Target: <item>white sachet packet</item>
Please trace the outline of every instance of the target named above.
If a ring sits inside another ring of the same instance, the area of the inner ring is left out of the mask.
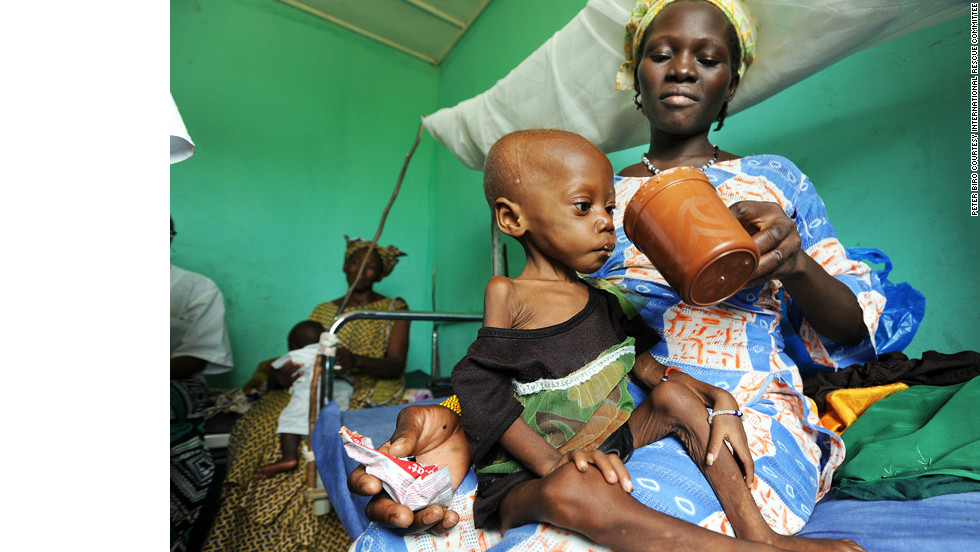
[[[346,453],[353,459],[365,466],[367,473],[380,479],[384,488],[395,501],[408,507],[414,511],[436,504],[448,508],[453,496],[452,483],[448,466],[424,465],[405,458],[397,458],[375,450],[371,439],[342,427],[340,432]]]

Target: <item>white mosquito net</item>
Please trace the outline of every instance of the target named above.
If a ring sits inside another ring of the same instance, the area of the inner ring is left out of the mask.
[[[579,133],[608,153],[644,144],[649,139],[647,122],[636,115],[631,92],[615,90],[615,74],[623,60],[624,26],[635,0],[589,0],[585,8],[530,56],[488,90],[453,107],[444,108],[425,118],[424,123],[430,134],[470,168],[481,171],[486,152],[498,138],[511,131],[528,128],[559,128]],[[955,0],[746,0],[761,25],[756,46],[756,61],[745,74],[736,96],[729,107],[729,115],[751,106],[854,53],[907,34],[969,13],[969,1]]]

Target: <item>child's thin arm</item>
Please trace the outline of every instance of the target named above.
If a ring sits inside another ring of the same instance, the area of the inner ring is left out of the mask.
[[[511,313],[511,305],[514,300],[515,291],[511,280],[502,276],[492,276],[485,289],[483,327],[490,327],[511,329],[513,325],[513,317]]]
[[[626,492],[632,492],[631,479],[621,459],[613,454],[606,454],[597,450],[587,452],[579,449],[573,450],[563,454],[552,446],[529,426],[522,418],[518,418],[511,425],[501,438],[500,443],[506,450],[531,471],[540,477],[546,476],[566,463],[574,463],[579,471],[584,473],[590,464],[595,465],[609,484],[619,483]]]
[[[648,389],[652,389],[661,382],[666,367],[655,359],[651,354],[644,352],[644,353],[636,355],[633,369],[631,373]]]
[[[500,438],[500,443],[506,450],[531,471],[540,477],[546,476],[561,464],[564,455],[552,446],[529,426],[522,418],[517,418]]]

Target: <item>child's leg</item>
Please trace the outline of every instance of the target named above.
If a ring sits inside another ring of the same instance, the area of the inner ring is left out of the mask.
[[[280,434],[280,438],[282,457],[284,461],[296,463],[299,443],[299,436],[295,434],[285,433]]]
[[[715,551],[720,550],[743,551],[773,551],[778,549],[760,543],[734,539],[662,513],[647,507],[622,490],[618,483],[610,484],[604,480],[599,470],[591,465],[586,473],[579,472],[572,463],[564,465],[548,476],[523,483],[508,493],[500,508],[502,529],[540,522],[579,532],[599,544],[621,552],[642,551]]]
[[[741,469],[732,454],[724,447],[711,467],[706,464],[707,449],[711,426],[707,422],[707,411],[700,399],[683,384],[664,382],[653,389],[649,396],[634,411],[630,418],[629,423],[634,436],[634,443],[637,448],[658,440],[667,435],[675,435],[682,443],[692,459],[704,475],[719,501],[738,538],[769,544],[788,550],[862,550],[850,540],[810,539],[780,535],[773,531],[763,517],[743,478]]]
[[[297,457],[297,453],[299,441],[299,436],[295,434],[281,433],[280,439],[282,458],[277,462],[260,467],[258,471],[259,476],[263,478],[270,477],[284,471],[294,469],[298,464]]]

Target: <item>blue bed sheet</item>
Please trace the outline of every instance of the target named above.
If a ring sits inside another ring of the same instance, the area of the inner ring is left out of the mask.
[[[830,494],[817,504],[809,521],[799,535],[816,538],[849,538],[859,543],[869,552],[956,552],[977,550],[980,545],[980,492],[969,492],[908,501],[866,501],[836,498]],[[329,403],[321,413],[311,440],[319,472],[332,504],[348,533],[356,539],[370,524],[364,514],[367,498],[350,494],[346,486],[346,477],[357,465],[344,452],[338,431],[342,424],[369,437],[378,445],[386,441],[394,430],[396,416],[404,405],[339,413],[334,403]],[[439,399],[416,404],[439,403]]]
[[[798,535],[815,538],[849,538],[859,543],[869,552],[949,552],[974,551],[980,549],[980,492],[965,493],[936,496],[920,500],[898,501],[867,501],[826,497],[817,504],[811,518]]]

